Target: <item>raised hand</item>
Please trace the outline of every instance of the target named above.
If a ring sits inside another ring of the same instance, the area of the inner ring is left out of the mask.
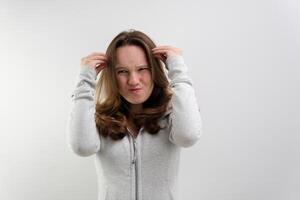
[[[176,55],[182,55],[182,53],[181,49],[171,46],[167,45],[161,45],[163,46],[158,46],[152,49],[152,52],[154,56],[160,59],[166,64],[166,60],[169,56]]]
[[[103,53],[99,52],[95,52],[93,53],[92,53],[87,56],[82,58],[81,61],[81,67],[86,66],[90,67],[95,70],[97,74],[104,68],[107,67],[107,56]]]

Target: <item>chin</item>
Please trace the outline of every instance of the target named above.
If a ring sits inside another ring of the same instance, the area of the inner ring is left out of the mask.
[[[125,97],[123,96],[124,99],[131,104],[140,104],[145,102],[147,100],[144,98],[139,98]]]
[[[136,100],[126,99],[129,103],[134,104],[140,104],[145,102],[145,100]]]

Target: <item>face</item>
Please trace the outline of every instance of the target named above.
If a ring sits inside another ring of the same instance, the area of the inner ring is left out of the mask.
[[[137,108],[141,108],[143,102],[145,102],[151,94],[154,86],[151,76],[150,66],[148,66],[146,56],[142,48],[132,45],[128,45],[117,48],[116,53],[117,64],[115,65],[117,84],[118,84],[119,92],[131,105],[131,109]]]

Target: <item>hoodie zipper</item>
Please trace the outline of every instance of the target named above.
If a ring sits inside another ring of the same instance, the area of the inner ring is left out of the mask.
[[[137,193],[138,189],[137,191],[138,185],[137,169],[136,158],[137,160],[136,151],[136,141],[134,137],[128,128],[127,129],[129,132],[133,142],[133,147],[134,151],[133,160],[131,162],[132,166],[133,164],[135,168],[135,200],[138,200],[138,191]]]
[[[133,139],[134,152],[134,156],[133,163],[135,166],[135,188],[136,200],[138,200],[138,174],[137,167],[136,158],[137,160],[136,151],[136,141],[137,140]]]

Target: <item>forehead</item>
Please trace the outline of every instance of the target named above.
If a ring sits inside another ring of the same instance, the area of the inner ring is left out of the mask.
[[[116,67],[127,67],[125,68],[131,67],[135,67],[147,65],[147,61],[146,56],[142,48],[138,46],[132,45],[127,45],[125,46],[124,46],[117,48],[116,53]]]

